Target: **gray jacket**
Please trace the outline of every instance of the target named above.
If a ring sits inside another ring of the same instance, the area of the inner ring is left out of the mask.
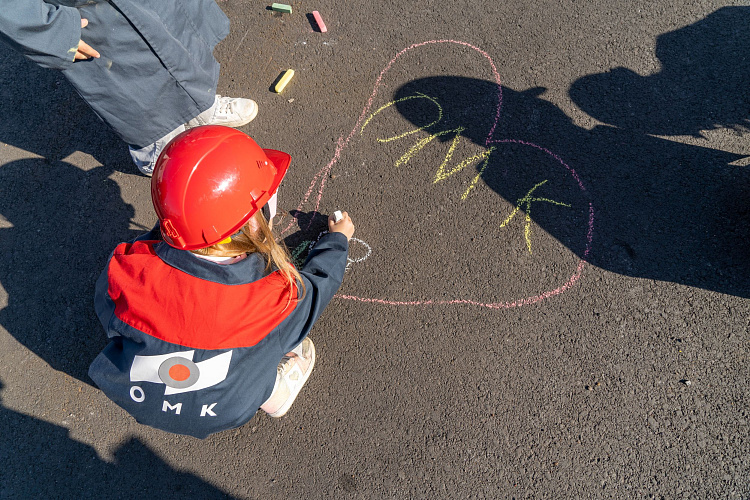
[[[59,69],[96,113],[128,143],[140,147],[150,144],[196,116],[213,105],[219,74],[219,65],[213,56],[213,48],[229,33],[229,20],[213,0],[0,0],[0,39],[43,67]],[[102,55],[99,59],[74,62],[74,55],[81,38]],[[89,25],[81,30],[81,17],[88,19]]]

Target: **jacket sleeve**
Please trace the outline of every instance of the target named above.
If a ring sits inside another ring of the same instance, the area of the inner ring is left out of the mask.
[[[63,70],[72,65],[81,35],[81,18],[77,8],[49,4],[41,0],[0,0],[0,40],[2,40],[31,60],[44,67]]]
[[[304,281],[306,289],[304,297],[299,301],[292,314],[280,325],[286,334],[280,340],[283,351],[288,352],[301,342],[307,335],[315,322],[341,286],[347,262],[348,248],[348,240],[342,233],[328,233],[322,237],[310,252],[300,272]]]

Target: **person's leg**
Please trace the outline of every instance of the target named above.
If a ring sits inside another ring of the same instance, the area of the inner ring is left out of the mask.
[[[238,127],[250,122],[257,116],[258,107],[254,100],[242,98],[232,98],[216,95],[213,105],[200,114],[148,146],[140,147],[129,144],[129,151],[134,162],[140,171],[146,175],[152,175],[153,169],[160,153],[164,148],[175,136],[189,128],[211,124]]]
[[[284,357],[278,365],[276,381],[273,392],[269,398],[260,408],[271,416],[275,418],[283,416],[289,409],[308,378],[315,363],[315,348],[310,338],[305,338],[299,345]]]
[[[141,147],[129,145],[129,152],[135,164],[142,173],[148,176],[151,176],[156,162],[161,152],[168,143],[176,136],[180,133],[186,130],[185,126],[181,125],[168,134],[164,136],[155,142],[145,147]]]

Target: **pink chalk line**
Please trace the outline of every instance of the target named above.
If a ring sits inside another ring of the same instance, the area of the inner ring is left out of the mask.
[[[376,79],[372,93],[353,128],[345,140],[342,135],[338,140],[334,155],[330,162],[315,175],[303,199],[297,207],[298,212],[307,203],[316,185],[320,181],[314,210],[318,211],[329,172],[338,161],[342,152],[356,133],[371,108],[385,74],[402,55],[414,49],[432,44],[451,43],[471,48],[486,58],[492,69],[493,76],[497,85],[497,105],[495,119],[485,141],[486,146],[490,144],[513,143],[532,147],[542,151],[556,160],[567,169],[582,191],[587,191],[577,173],[558,156],[545,148],[530,142],[514,139],[493,139],[494,132],[499,122],[503,98],[500,76],[492,59],[488,53],[469,43],[455,40],[431,40],[412,45],[402,50],[389,62]],[[355,301],[400,306],[419,306],[464,304],[495,309],[508,309],[537,303],[548,298],[562,293],[575,285],[582,275],[583,268],[590,253],[593,236],[594,214],[593,204],[589,202],[589,216],[586,247],[583,258],[579,262],[575,272],[566,283],[555,289],[541,294],[507,302],[487,303],[463,299],[448,300],[398,301],[339,294],[334,297]],[[294,224],[293,220],[280,233],[285,234]]]

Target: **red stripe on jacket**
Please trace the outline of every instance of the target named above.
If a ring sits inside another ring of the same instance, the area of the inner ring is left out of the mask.
[[[278,271],[250,284],[238,285],[224,285],[196,278],[163,262],[156,254],[152,242],[121,243],[115,250],[109,264],[108,275],[108,292],[115,305],[115,315],[123,322],[153,337],[182,346],[199,349],[225,349],[251,346],[257,344],[292,312],[297,302],[297,289],[295,284],[294,295],[290,303],[290,291],[287,279]]]

